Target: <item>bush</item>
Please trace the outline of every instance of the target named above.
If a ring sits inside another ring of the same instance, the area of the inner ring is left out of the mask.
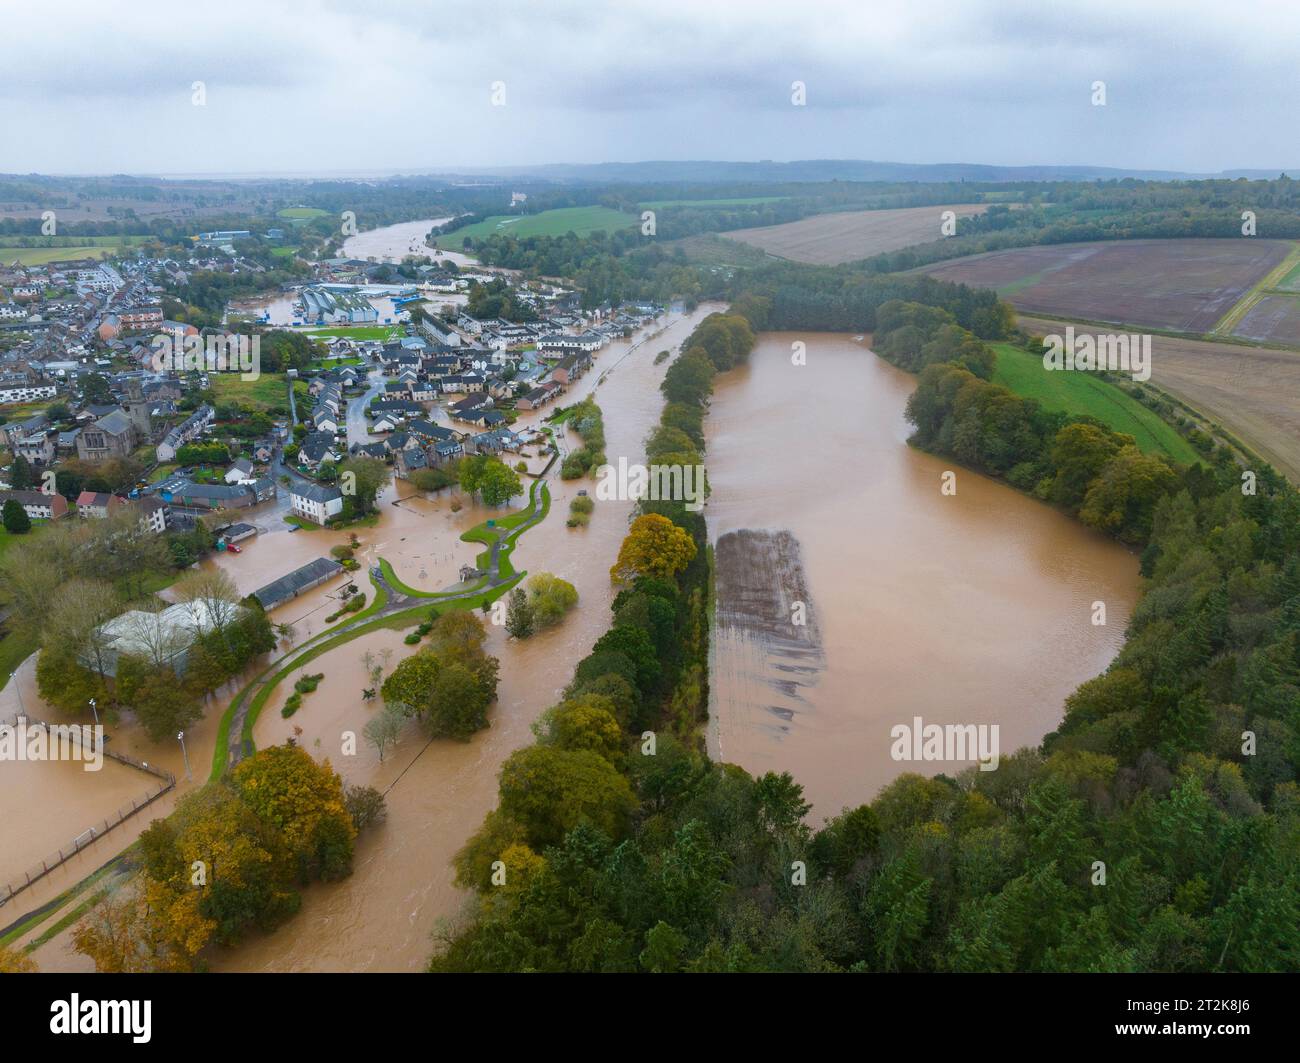
[[[404,638],[404,642],[409,645],[413,645],[418,644],[421,640],[421,635],[413,631]]]
[[[291,717],[301,706],[302,702],[302,694],[296,691],[289,696],[281,710],[282,717],[287,718]]]
[[[324,677],[324,673],[318,673],[300,677],[294,684],[294,690],[300,694],[312,692],[316,689]]]

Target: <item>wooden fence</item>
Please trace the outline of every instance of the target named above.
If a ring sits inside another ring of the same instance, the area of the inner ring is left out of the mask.
[[[124,805],[109,816],[79,833],[71,842],[29,869],[20,877],[8,883],[0,883],[0,906],[71,859],[115,827],[144,809],[176,786],[174,774],[127,755],[100,747],[104,756],[151,775],[160,780],[160,784],[150,789],[144,797],[131,800],[130,805]],[[17,715],[12,720],[0,721],[0,726],[16,727],[20,721],[25,720],[28,727],[50,727],[45,722]],[[84,733],[79,725],[71,725],[66,733],[84,748]]]

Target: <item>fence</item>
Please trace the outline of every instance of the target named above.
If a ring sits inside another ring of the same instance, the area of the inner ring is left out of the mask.
[[[150,791],[142,798],[133,799],[129,805],[123,805],[110,816],[79,833],[70,843],[28,870],[21,878],[8,883],[0,883],[0,908],[17,895],[71,859],[112,829],[148,806],[175,787],[176,781],[172,773],[148,764],[126,754],[116,753],[104,748],[100,750],[104,756],[147,773],[161,780],[161,785]],[[43,722],[19,715],[10,720],[0,721],[0,726],[15,726],[24,719],[29,727],[50,727]],[[80,727],[73,727],[67,732],[80,746],[85,739]]]

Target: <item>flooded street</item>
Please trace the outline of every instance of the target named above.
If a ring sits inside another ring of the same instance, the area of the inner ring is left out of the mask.
[[[553,497],[549,517],[520,538],[512,559],[517,570],[553,572],[578,588],[579,604],[559,626],[522,642],[508,639],[503,628],[490,626],[486,651],[501,660],[501,678],[489,728],[466,742],[428,741],[414,723],[380,764],[376,752],[359,738],[356,756],[340,756],[343,731],[359,733],[380,702],[363,702],[364,654],[392,650],[390,669],[413,650],[402,642],[403,632],[385,631],[363,636],[312,661],[306,668],[327,677],[289,721],[278,714],[291,685],[279,688],[256,723],[255,739],[259,747],[284,740],[298,726],[303,746],[333,764],[348,782],[386,790],[387,822],[358,839],[353,876],[340,883],[313,886],[306,892],[302,911],[284,928],[214,958],[217,970],[414,971],[425,965],[432,949],[430,935],[438,920],[455,917],[465,896],[453,887],[450,860],[495,805],[498,767],[512,751],[533,741],[531,725],[544,710],[558,701],[576,663],[607,628],[614,590],[607,575],[625,535],[631,502],[599,502],[586,529],[565,527],[569,503],[580,489],[592,490],[593,480],[561,481],[553,470],[548,482]],[[561,400],[567,405],[593,392],[604,413],[609,459],[637,459],[662,407],[658,386],[668,362],[653,365],[655,352],[678,345],[713,307],[702,307],[687,318],[675,316],[665,332],[631,350],[636,341],[617,341],[600,354],[593,369]],[[459,521],[433,511],[421,535],[409,535],[402,545],[392,542],[398,529],[388,506],[383,524],[361,537],[389,543],[379,551],[411,586],[433,590],[446,583],[435,571],[420,579],[418,569],[452,547]],[[538,423],[549,409],[522,416],[515,427]],[[465,528],[483,518],[465,517]]]
[[[813,804],[812,823],[871,799],[883,784],[905,771],[953,773],[968,765],[949,761],[899,762],[890,758],[890,729],[899,724],[998,724],[1001,754],[1038,742],[1061,721],[1063,698],[1114,658],[1137,595],[1137,557],[1063,515],[997,482],[905,445],[911,430],[902,412],[915,380],[869,353],[866,340],[838,334],[763,334],[749,365],[718,376],[707,426],[711,497],[706,513],[719,564],[709,745],[713,758],[740,764],[753,773],[791,770]],[[807,343],[807,365],[791,365],[791,342]],[[957,494],[940,494],[943,471],[956,471]],[[1106,602],[1107,626],[1091,624],[1094,601]]]

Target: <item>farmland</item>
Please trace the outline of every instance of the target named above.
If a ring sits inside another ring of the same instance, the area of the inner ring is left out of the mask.
[[[656,209],[677,207],[698,208],[757,205],[782,201],[790,197],[784,196],[760,196],[762,197],[678,200],[664,200],[643,202],[639,205],[648,209]]]
[[[1300,482],[1300,406],[1295,397],[1300,394],[1300,354],[1182,337],[1156,336],[1153,340],[1151,384],[1209,416],[1295,482]],[[1018,319],[1023,328],[1038,335],[1064,331],[1063,321],[1022,316]],[[1088,330],[1075,327],[1080,335]]]
[[[1187,441],[1167,422],[1114,384],[1086,372],[1053,372],[1044,369],[1041,357],[1007,344],[994,344],[997,360],[994,381],[1024,397],[1038,400],[1044,409],[1076,415],[1090,415],[1117,431],[1132,435],[1142,451],[1162,455],[1182,464],[1193,464],[1200,457]]]
[[[1257,341],[1285,344],[1300,347],[1300,292],[1294,295],[1265,293],[1248,310],[1232,330],[1233,335]]]
[[[1207,333],[1258,283],[1284,260],[1292,248],[1287,242],[1249,239],[1181,239],[1102,242],[1037,246],[990,253],[936,264],[922,270],[939,279],[993,289],[1024,311],[1091,321],[1100,321],[1200,334]]]
[[[9,263],[16,261],[23,265],[30,266],[46,265],[55,262],[110,258],[121,254],[121,248],[116,245],[76,245],[59,247],[0,247],[0,262]]]
[[[633,215],[605,207],[592,206],[554,209],[531,215],[495,215],[437,238],[436,245],[445,250],[460,250],[466,237],[478,240],[494,235],[513,235],[521,238],[535,236],[562,236],[570,232],[582,237],[598,230],[611,232],[638,224],[639,219]]]
[[[941,213],[949,209],[959,216],[979,214],[988,209],[984,203],[822,214],[780,225],[730,231],[725,237],[758,248],[773,256],[816,265],[832,265],[863,259],[874,255],[940,239]]]

